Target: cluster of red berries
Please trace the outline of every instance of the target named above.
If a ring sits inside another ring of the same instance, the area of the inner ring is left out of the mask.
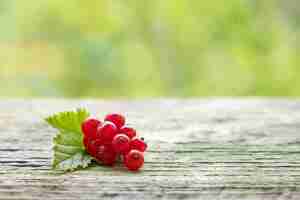
[[[102,163],[102,164],[111,166],[114,165],[119,155],[120,156],[125,166],[130,170],[135,171],[139,169],[143,166],[144,162],[144,157],[143,152],[145,152],[147,145],[142,138],[137,138],[136,130],[130,127],[125,126],[125,117],[119,114],[110,114],[105,117],[104,123],[96,118],[91,117],[87,119],[83,122],[81,127],[84,135],[83,143],[85,147],[87,152],[98,162]]]

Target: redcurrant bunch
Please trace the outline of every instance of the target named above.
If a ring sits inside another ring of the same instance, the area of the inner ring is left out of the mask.
[[[87,151],[96,161],[105,165],[113,166],[116,162],[119,155],[124,164],[129,170],[136,171],[142,167],[144,163],[144,153],[147,148],[147,144],[145,143],[143,138],[138,138],[137,135],[136,130],[132,128],[125,125],[125,117],[119,114],[108,114],[102,122],[96,118],[89,118],[85,120],[82,124],[81,128],[84,135],[83,143]]]

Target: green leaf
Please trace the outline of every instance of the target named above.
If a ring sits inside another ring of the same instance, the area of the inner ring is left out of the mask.
[[[61,170],[66,171],[71,171],[75,170],[79,168],[85,168],[89,166],[89,165],[92,161],[92,157],[89,155],[84,151],[80,151],[70,156],[70,154],[66,154],[59,152],[57,152],[55,153],[56,159],[53,164],[53,169]]]
[[[47,118],[46,119],[47,122],[55,128],[56,128],[63,131],[67,131],[81,133],[81,123],[90,115],[88,111],[85,109],[80,108],[75,111],[71,111],[63,112],[56,114]]]
[[[84,109],[77,109],[76,111],[62,112],[49,117],[45,119],[51,126],[59,130],[58,134],[54,137],[53,141],[54,147],[53,145],[54,156],[52,165],[54,170],[55,169],[66,171],[71,171],[80,168],[84,168],[88,166],[92,161],[92,157],[86,153],[84,146],[82,142],[83,138],[83,135],[81,131],[81,124],[90,114]]]

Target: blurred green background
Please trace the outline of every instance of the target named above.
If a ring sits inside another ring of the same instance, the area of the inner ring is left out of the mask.
[[[73,0],[69,1],[55,0],[0,0],[0,96],[5,97],[93,97],[116,98],[156,97],[233,96],[300,96],[300,8],[298,0],[230,0],[226,1],[214,0],[207,1],[191,0],[87,0]]]

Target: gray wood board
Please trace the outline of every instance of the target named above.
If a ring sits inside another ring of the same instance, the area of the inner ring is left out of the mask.
[[[188,99],[184,100],[166,99],[135,101],[68,100],[46,99],[24,100],[0,100],[0,199],[137,199],[300,199],[300,101],[280,99],[212,99]],[[137,128],[138,132],[146,139],[149,145],[149,151],[145,154],[146,160],[145,165],[142,171],[138,173],[130,173],[120,165],[113,168],[94,165],[88,169],[65,174],[57,172],[51,170],[51,153],[52,138],[56,134],[56,130],[48,126],[42,119],[56,112],[71,110],[79,107],[84,107],[101,117],[110,112],[118,112],[126,114],[129,125]]]

